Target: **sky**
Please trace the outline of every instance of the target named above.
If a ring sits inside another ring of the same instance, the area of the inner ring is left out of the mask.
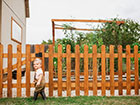
[[[52,26],[51,19],[89,19],[98,20],[100,19],[105,20],[109,20],[112,18],[114,18],[131,19],[140,23],[140,8],[139,3],[140,5],[140,0],[29,0],[30,16],[30,18],[27,18],[26,23],[27,23],[26,32],[26,43],[29,44],[41,44],[41,43],[43,40],[48,41],[46,40],[52,39]],[[58,38],[62,38],[63,36],[60,31],[56,31],[56,39]]]

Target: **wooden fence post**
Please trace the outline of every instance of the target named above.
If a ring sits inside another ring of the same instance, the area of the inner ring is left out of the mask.
[[[58,96],[62,96],[62,45],[58,45]]]
[[[7,97],[12,97],[12,45],[10,43],[8,46],[8,77],[7,78],[8,80],[7,83],[8,81],[7,86]]]
[[[134,63],[135,67],[134,65],[135,69],[135,82],[134,80],[135,84],[135,87],[134,85],[135,89],[135,95],[138,95],[139,93],[139,73],[138,68],[139,70],[139,66],[138,63],[139,65],[138,60],[138,46],[136,44],[134,47]]]
[[[49,64],[48,62],[49,66],[49,96],[53,96],[53,87],[54,89],[53,81],[53,45],[49,45]]]
[[[102,78],[101,85],[102,85],[101,89],[102,91],[102,95],[105,96],[106,94],[106,80],[105,67],[106,69],[105,62],[105,58],[106,60],[105,53],[105,45],[102,45],[101,48],[101,72]]]
[[[126,85],[127,91],[127,95],[130,95],[131,93],[131,82],[130,77],[131,79],[131,73],[130,69],[131,65],[130,56],[130,46],[128,44],[126,47],[126,68],[127,76]]]
[[[80,94],[80,56],[79,45],[76,45],[75,48],[75,77],[76,75],[75,79],[77,80],[75,82],[76,86],[75,84],[76,88],[76,96],[79,96]]]
[[[123,87],[122,74],[122,46],[120,44],[118,47],[118,85],[119,95],[122,95],[123,91],[122,92]]]
[[[112,45],[110,45],[110,92],[113,97],[114,95],[114,46]]]
[[[93,55],[92,53],[93,59],[93,95],[96,96],[97,96],[97,71],[98,73],[97,68],[97,46],[95,45],[93,45]]]
[[[17,97],[21,97],[21,57],[22,59],[21,52],[21,45],[18,45],[17,48]]]
[[[72,46],[68,45],[67,46],[66,52],[67,50],[66,54],[67,54],[66,60],[67,74],[67,80],[66,78],[67,86],[67,96],[71,96],[71,47]]]
[[[89,85],[88,82],[88,46],[86,44],[84,47],[84,95],[87,96],[88,96]]]
[[[30,95],[30,71],[31,59],[30,46],[31,45],[26,45],[26,96],[29,97]]]
[[[4,45],[0,44],[0,98],[2,98],[2,94],[3,86],[3,46]]]

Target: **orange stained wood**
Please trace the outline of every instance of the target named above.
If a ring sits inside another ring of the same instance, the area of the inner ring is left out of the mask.
[[[53,82],[53,46],[51,45],[49,45],[49,64],[48,62],[49,66],[49,96],[53,96],[53,91],[54,87]]]
[[[22,59],[21,55],[22,51],[21,53],[21,45],[18,45],[17,48],[17,75],[18,73],[17,78],[17,97],[21,97],[21,57]]]
[[[118,82],[119,86],[118,84],[119,95],[122,95],[123,93],[123,87],[122,74],[122,46],[120,44],[118,47]]]
[[[7,97],[12,97],[12,45],[10,45],[12,44],[8,45],[8,75],[7,88]]]
[[[29,97],[30,95],[30,68],[31,60],[31,56],[30,52],[31,46],[30,45],[26,45],[26,96]]]

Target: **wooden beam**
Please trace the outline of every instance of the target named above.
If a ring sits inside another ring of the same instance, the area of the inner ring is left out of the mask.
[[[52,22],[95,22],[100,23],[113,22],[112,20],[91,20],[77,19],[52,19]],[[115,21],[118,23],[124,23],[124,21]]]

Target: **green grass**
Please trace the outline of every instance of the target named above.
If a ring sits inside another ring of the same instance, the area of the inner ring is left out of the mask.
[[[94,96],[79,96],[75,97],[62,97],[54,98],[56,97],[47,98],[47,100],[45,101],[41,99],[43,98],[39,97],[34,103],[33,98],[34,97],[26,98],[1,98],[0,101],[0,105],[140,105],[140,96],[119,96],[117,97],[113,96],[115,97],[97,96],[98,97]]]

